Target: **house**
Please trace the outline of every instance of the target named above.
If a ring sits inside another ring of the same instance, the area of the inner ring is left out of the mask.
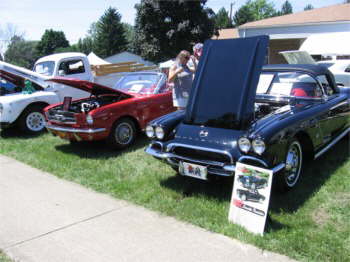
[[[212,38],[213,39],[224,39],[237,38],[239,37],[238,30],[237,28],[229,28],[227,29],[222,29],[218,31],[219,35],[217,36],[214,35]]]
[[[144,60],[142,57],[127,51],[125,51],[108,57],[104,59],[106,61],[112,64],[126,62],[136,62],[142,64],[143,64],[146,66],[154,66],[155,64],[149,61]]]
[[[238,33],[240,37],[246,37],[260,35],[270,35],[269,58],[269,63],[284,63],[286,62],[279,52],[289,50],[298,50],[307,37],[313,35],[323,33],[350,32],[350,3],[346,4],[341,4],[324,7],[277,17],[246,23],[238,27]]]

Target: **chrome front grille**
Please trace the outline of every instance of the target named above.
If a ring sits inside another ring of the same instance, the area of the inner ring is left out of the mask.
[[[200,149],[189,148],[180,146],[176,147],[174,147],[171,152],[177,155],[198,160],[203,160],[213,162],[230,163],[231,161],[230,157],[228,155],[216,152],[200,150]]]
[[[76,123],[76,119],[73,112],[69,112],[57,110],[50,110],[47,116],[49,121],[59,122],[64,123],[70,124],[74,124]]]

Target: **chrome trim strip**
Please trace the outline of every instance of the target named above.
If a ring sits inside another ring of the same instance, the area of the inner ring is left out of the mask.
[[[333,110],[337,108],[348,104],[348,101],[347,100],[340,103],[341,104],[336,104],[336,105],[330,108],[330,110]]]
[[[46,128],[50,130],[50,129],[56,131],[66,132],[75,133],[87,133],[89,134],[102,132],[106,131],[106,128],[88,129],[80,129],[64,127],[60,127],[52,125],[48,125],[47,123]]]
[[[167,147],[167,152],[168,152],[174,147],[179,146],[187,148],[196,149],[206,151],[223,154],[229,157],[230,158],[230,162],[233,163],[233,158],[231,154],[227,151],[223,150],[220,150],[203,147],[189,145],[185,144],[177,143],[169,143]]]
[[[249,156],[241,156],[238,160],[238,162],[242,162],[242,160],[247,159],[259,162],[260,163],[266,167],[268,167],[268,164],[264,161],[255,157]]]
[[[343,132],[331,142],[325,147],[316,154],[315,155],[314,159],[316,159],[321,156],[321,155],[327,151],[335,144],[341,139],[348,133],[350,132],[350,127]]]

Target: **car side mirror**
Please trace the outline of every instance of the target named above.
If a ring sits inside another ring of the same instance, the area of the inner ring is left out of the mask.
[[[58,73],[59,76],[65,76],[65,71],[63,70],[59,70]]]

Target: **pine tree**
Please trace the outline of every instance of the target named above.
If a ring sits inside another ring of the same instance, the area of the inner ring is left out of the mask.
[[[96,31],[95,48],[96,54],[104,58],[125,50],[127,47],[128,42],[127,42],[123,25],[121,22],[121,16],[115,8],[109,7],[101,17],[96,24]]]

